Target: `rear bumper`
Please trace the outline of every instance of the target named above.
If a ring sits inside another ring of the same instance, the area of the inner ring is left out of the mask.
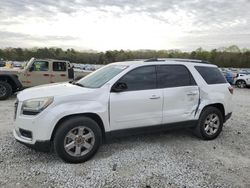
[[[232,114],[232,112],[228,113],[225,117],[224,123],[225,122],[229,119],[231,118]]]

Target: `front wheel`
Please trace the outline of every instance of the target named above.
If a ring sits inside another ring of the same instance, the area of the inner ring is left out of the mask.
[[[60,158],[67,162],[72,163],[79,163],[84,162],[91,158],[97,151],[100,145],[101,145],[102,135],[101,131],[97,123],[93,120],[87,117],[73,117],[63,122],[60,126],[56,132],[54,139],[54,147],[56,152]]]
[[[246,82],[244,80],[240,80],[236,82],[236,86],[239,88],[245,88],[246,86]]]
[[[10,84],[6,82],[2,81],[0,81],[0,100],[4,100],[10,97],[12,93],[12,88]]]
[[[223,125],[223,119],[222,114],[220,110],[214,107],[206,107],[201,114],[199,119],[198,124],[194,131],[197,136],[205,140],[210,140],[214,139],[221,133]]]

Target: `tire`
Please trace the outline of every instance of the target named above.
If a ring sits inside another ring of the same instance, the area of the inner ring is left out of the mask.
[[[239,88],[246,88],[247,85],[245,81],[243,80],[239,80],[236,82],[236,86]]]
[[[73,117],[65,121],[60,125],[55,134],[54,141],[54,149],[58,156],[66,162],[71,163],[81,163],[86,161],[93,157],[97,151],[101,144],[102,140],[102,133],[100,128],[97,123],[93,120],[87,117],[83,117],[77,116],[79,117]]]
[[[198,121],[198,123],[194,131],[195,135],[204,140],[212,140],[216,138],[221,133],[223,126],[223,118],[222,114],[220,110],[214,107],[206,107],[202,112]],[[214,121],[211,120],[213,119]],[[215,120],[216,118],[216,122]]]
[[[4,100],[8,98],[12,95],[12,88],[10,84],[6,82],[2,81],[0,81],[0,100]]]

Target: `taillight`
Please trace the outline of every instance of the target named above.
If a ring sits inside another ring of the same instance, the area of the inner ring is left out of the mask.
[[[231,94],[233,94],[234,88],[231,86],[229,86],[228,89]]]

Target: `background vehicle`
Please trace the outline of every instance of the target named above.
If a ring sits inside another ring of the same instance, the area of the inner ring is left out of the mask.
[[[38,59],[32,58],[24,67],[24,69],[8,69],[2,68],[0,71],[0,100],[6,99],[14,93],[23,89],[24,88],[45,84],[70,81],[77,80],[87,75],[91,71],[74,71],[73,66],[67,61],[62,60],[44,59]]]
[[[5,62],[0,60],[0,67],[4,67],[5,66]]]
[[[228,82],[228,83],[233,84],[234,84],[235,80],[235,79],[237,76],[237,74],[233,72],[229,71],[222,71],[222,72],[224,76]]]
[[[244,88],[250,86],[250,74],[246,75],[241,75],[239,74],[237,78],[235,80],[235,85],[239,88]]]
[[[65,161],[76,163],[86,161],[96,153],[104,138],[123,135],[157,131],[177,127],[192,127],[196,135],[201,138],[207,140],[215,139],[222,132],[223,123],[229,119],[232,113],[231,108],[231,104],[233,89],[223,76],[216,66],[202,63],[202,61],[192,60],[151,59],[143,61],[135,61],[115,63],[108,65],[94,72],[75,83],[67,83],[37,87],[28,89],[21,92],[17,95],[15,128],[13,132],[15,137],[18,141],[35,148],[44,148],[48,149],[53,145],[57,154]]]

